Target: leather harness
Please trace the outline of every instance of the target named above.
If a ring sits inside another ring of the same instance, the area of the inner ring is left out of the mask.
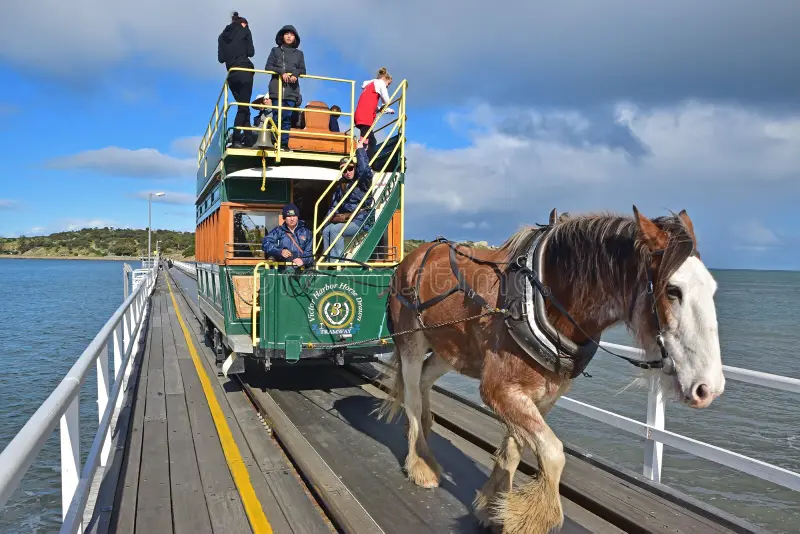
[[[529,356],[546,369],[561,376],[573,379],[584,373],[599,348],[644,370],[660,369],[668,376],[676,373],[673,359],[669,356],[663,337],[662,326],[656,306],[652,271],[648,266],[646,292],[650,298],[650,304],[657,331],[656,340],[662,357],[658,360],[644,361],[618,354],[600,346],[600,338],[594,339],[587,335],[588,341],[579,345],[567,337],[560,334],[547,318],[545,304],[547,300],[574,325],[577,330],[586,334],[574,319],[552,294],[551,289],[542,283],[545,248],[553,226],[541,226],[533,236],[527,254],[518,258],[515,262],[496,262],[475,258],[459,250],[459,245],[439,236],[425,253],[417,272],[416,284],[410,299],[401,293],[392,292],[393,296],[403,305],[416,313],[423,330],[427,329],[421,317],[422,312],[453,294],[460,292],[490,313],[502,314],[510,335]],[[449,247],[450,266],[457,282],[455,287],[424,302],[419,302],[421,276],[431,251],[436,247],[445,244]],[[497,267],[504,264],[509,266],[506,270],[499,273],[501,307],[493,307],[467,283],[457,264],[457,255],[461,255],[479,264]],[[393,328],[387,300],[387,319],[390,333]],[[664,250],[656,250],[652,255],[663,255]],[[689,255],[696,255],[694,248]]]
[[[496,267],[502,263],[478,259],[459,250],[459,245],[441,237],[437,238],[432,246],[426,250],[417,272],[416,283],[410,299],[401,293],[393,293],[399,302],[416,313],[423,327],[422,312],[458,292],[463,292],[467,298],[488,311],[494,311],[505,316],[505,323],[513,339],[538,363],[550,371],[573,379],[583,372],[596,352],[598,344],[591,339],[582,345],[577,345],[571,340],[560,334],[547,318],[545,308],[545,299],[549,300],[572,321],[571,315],[552,297],[549,289],[540,282],[540,275],[543,265],[545,244],[551,227],[542,227],[537,233],[526,257],[522,256],[515,262],[509,262],[506,270],[498,273],[500,286],[500,307],[493,307],[469,285],[457,264],[457,255],[464,256],[477,263]],[[419,302],[421,277],[431,252],[440,245],[448,245],[451,270],[456,279],[455,287],[424,302]]]

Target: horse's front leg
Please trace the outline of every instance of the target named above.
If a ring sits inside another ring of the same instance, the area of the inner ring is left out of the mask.
[[[563,525],[563,514],[559,491],[560,478],[565,462],[563,446],[546,423],[531,397],[525,392],[531,389],[528,384],[513,383],[506,380],[493,380],[485,371],[481,386],[481,393],[485,403],[492,408],[503,421],[509,430],[500,449],[492,476],[476,498],[476,514],[483,524],[501,524],[505,534],[545,534],[555,527]],[[535,479],[514,491],[511,486],[513,476],[525,446],[530,446],[537,456],[540,472]]]

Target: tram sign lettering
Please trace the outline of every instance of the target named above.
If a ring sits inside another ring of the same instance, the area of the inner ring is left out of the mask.
[[[308,307],[308,318],[312,331],[317,335],[337,335],[350,337],[359,331],[363,313],[363,300],[356,290],[345,282],[326,284],[320,288],[313,291],[311,295],[311,301]]]

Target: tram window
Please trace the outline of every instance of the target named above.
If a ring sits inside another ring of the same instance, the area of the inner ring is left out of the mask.
[[[278,225],[279,211],[242,210],[234,212],[233,231],[233,256],[239,258],[260,258],[264,256],[261,247],[262,241],[268,232]]]

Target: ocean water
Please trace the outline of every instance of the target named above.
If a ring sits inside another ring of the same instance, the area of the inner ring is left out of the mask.
[[[0,260],[0,354],[5,367],[0,379],[0,448],[5,447],[61,379],[122,300],[122,263],[101,261]],[[719,285],[717,304],[724,364],[800,378],[800,360],[796,354],[800,333],[800,273],[751,271],[713,271]],[[800,472],[800,396],[727,380],[726,391],[708,410],[692,410],[676,403],[666,406],[666,429]],[[662,482],[774,532],[797,533],[800,522],[800,494],[664,446]],[[10,502],[0,513],[0,532],[52,532],[58,529],[61,515],[58,432],[53,434]],[[646,391],[627,388],[637,369],[600,351],[588,369],[592,378],[580,377],[568,396],[641,421],[645,420]],[[563,441],[641,473],[644,440],[557,407],[548,415],[548,422]],[[86,454],[97,423],[97,411],[93,401],[96,386],[93,375],[83,386],[81,407],[82,455]],[[475,381],[451,373],[441,378],[439,384],[479,401]],[[603,336],[605,341],[632,344],[625,331],[612,331]]]
[[[101,328],[123,301],[123,262],[93,260],[44,260],[0,259],[0,357],[3,365],[0,379],[0,450],[6,446],[58,384]],[[57,532],[61,524],[60,440],[58,430],[47,442],[12,498],[0,512],[0,533]],[[80,409],[82,462],[86,457],[98,425],[95,373],[91,372],[82,387]]]

